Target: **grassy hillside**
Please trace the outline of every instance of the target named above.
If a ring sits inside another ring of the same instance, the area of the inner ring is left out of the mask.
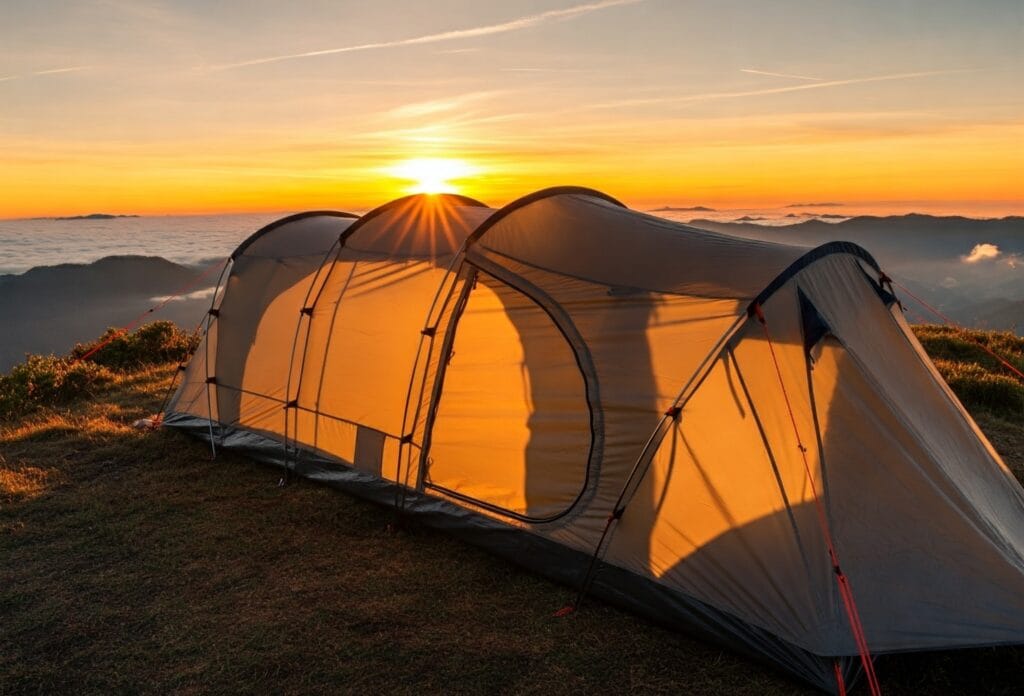
[[[121,339],[84,366],[39,359],[0,379],[0,693],[45,692],[424,692],[607,693],[629,691],[698,694],[802,694],[800,686],[742,658],[665,630],[595,601],[568,618],[552,618],[572,592],[425,528],[390,530],[391,512],[303,480],[279,489],[277,471],[227,453],[210,462],[208,446],[173,431],[135,431],[130,423],[157,410],[177,356],[188,346],[181,335],[147,329],[151,333]],[[969,345],[969,337],[933,327],[921,327],[921,338],[1018,474],[1024,473],[1024,415],[1016,405],[1024,389],[1001,378],[991,362]],[[886,658],[878,666],[885,693],[1017,693],[1024,661],[1024,649],[1006,648]],[[1018,340],[983,333],[1018,361],[1024,353]],[[158,364],[145,364],[148,350],[162,355]]]

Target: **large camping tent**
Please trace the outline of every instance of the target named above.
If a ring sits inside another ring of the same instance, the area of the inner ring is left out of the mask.
[[[835,691],[860,668],[859,654],[880,653],[1016,643],[1024,641],[1024,492],[932,365],[908,327],[879,267],[866,251],[847,242],[806,249],[709,233],[633,211],[595,190],[564,188],[538,192],[496,211],[461,196],[415,196],[395,201],[359,218],[328,212],[293,216],[266,227],[238,248],[208,317],[206,335],[171,402],[165,422],[313,478],[398,507],[567,583],[591,583],[591,592],[774,664],[822,689]]]

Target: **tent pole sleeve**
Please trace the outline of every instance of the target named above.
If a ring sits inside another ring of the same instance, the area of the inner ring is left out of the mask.
[[[343,246],[340,237],[331,246],[324,255],[314,274],[303,300],[296,323],[289,360],[285,394],[283,440],[284,467],[286,476],[290,474],[289,459],[289,406],[292,402],[292,380],[295,360],[302,324],[306,324],[305,340],[303,345],[302,362],[304,366],[308,347],[309,335],[313,319],[312,312],[327,282],[334,267],[332,263],[311,306],[309,300],[324,268],[333,253],[336,262]],[[299,386],[297,391],[301,390],[302,369],[300,368],[298,379]],[[298,392],[295,397],[295,406],[298,401]]]
[[[440,355],[437,373],[435,377],[425,419],[423,443],[420,454],[419,469],[417,473],[417,491],[421,488],[424,482],[432,432],[433,427],[447,369],[447,364],[450,357],[458,324],[476,280],[477,270],[471,266],[463,266],[469,270],[465,273],[465,279],[457,301],[447,325]]]
[[[592,554],[575,602],[571,606],[577,608],[588,592],[593,582],[599,562],[606,547],[605,541],[610,541],[615,521],[621,518],[632,496],[631,489],[634,494],[649,469],[655,452],[672,424],[681,416],[682,409],[710,373],[714,363],[727,347],[729,342],[745,324],[749,317],[743,313],[735,320],[721,337],[684,385],[671,406],[662,416],[654,430],[647,440],[626,479],[614,505],[608,516],[605,526]]]
[[[327,331],[323,354],[321,358],[321,368],[314,401],[313,409],[308,409],[316,416],[314,420],[313,445],[317,446],[319,442],[319,425],[323,415],[320,410],[320,406],[326,377],[325,363],[334,339],[334,327],[336,323],[342,299],[346,294],[355,274],[359,262],[354,262],[338,295],[330,320]],[[309,337],[307,333],[307,342],[304,348],[303,366],[300,375],[300,386],[304,367]],[[339,248],[338,254],[335,258],[335,263],[340,259],[341,249]],[[319,293],[313,302],[318,303],[320,298]],[[324,287],[326,283],[329,278],[325,278]],[[329,274],[333,271],[333,264]],[[320,295],[324,291],[322,286]]]
[[[205,357],[204,366],[205,387],[208,415],[208,425],[211,450],[211,457],[215,459],[217,454],[213,426],[211,386],[212,380],[210,373],[210,332],[214,317],[220,316],[215,312],[218,297],[221,289],[221,284],[225,282],[225,273],[230,279],[229,267],[233,268],[234,262],[233,256],[224,265],[218,277],[210,307],[206,315],[205,344]],[[218,391],[218,406],[219,404],[219,389]]]
[[[418,402],[422,400],[422,393],[435,341],[437,325],[434,319],[434,313],[445,286],[449,285],[444,301],[441,306],[442,315],[457,284],[457,278],[464,262],[466,241],[465,239],[449,263],[435,293],[424,320],[413,363],[409,373],[409,380],[403,410],[403,414],[395,473],[395,482],[401,484],[396,489],[395,506],[401,510],[405,505],[405,494],[411,462],[411,451],[414,445],[411,441],[405,442],[406,432],[409,422],[411,401],[425,342],[429,344],[425,359],[423,380],[420,386]],[[403,457],[407,452],[409,459],[406,468],[405,482],[401,474]],[[412,419],[414,425],[419,415],[419,402]],[[439,314],[437,322],[442,318]]]

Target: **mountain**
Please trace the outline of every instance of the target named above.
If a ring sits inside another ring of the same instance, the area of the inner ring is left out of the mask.
[[[1024,217],[1007,217],[999,219],[977,219],[955,216],[943,217],[915,214],[897,216],[857,216],[838,222],[826,222],[814,219],[788,225],[774,226],[696,219],[689,222],[691,226],[724,234],[810,247],[837,240],[854,242],[868,250],[888,273],[916,294],[964,325],[1024,331]],[[911,321],[936,320],[934,315],[908,300]]]
[[[24,353],[65,353],[77,342],[90,340],[110,326],[123,326],[157,303],[157,298],[176,292],[196,279],[196,270],[158,257],[112,256],[87,264],[67,264],[34,268],[19,275],[0,275],[0,325],[5,328],[0,343],[0,372],[24,358]],[[167,318],[191,330],[209,305],[209,297],[190,295],[166,305],[154,318]]]
[[[976,244],[996,244],[1003,254],[1024,253],[1024,217],[1008,217],[997,219],[975,219],[956,216],[942,217],[918,214],[898,216],[857,216],[835,223],[813,219],[793,224],[773,227],[738,222],[726,223],[703,219],[690,220],[691,226],[733,235],[807,246],[816,246],[828,241],[841,240],[854,242],[866,248],[882,263],[897,263],[919,261],[927,259],[952,259],[970,254]]]
[[[704,206],[681,207],[666,206],[647,211],[652,213],[663,212],[716,212],[716,209]]]
[[[42,219],[47,219],[61,221],[90,220],[106,220],[122,218],[135,218],[139,217],[138,215],[124,214],[93,213],[84,215],[63,217],[41,218]]]

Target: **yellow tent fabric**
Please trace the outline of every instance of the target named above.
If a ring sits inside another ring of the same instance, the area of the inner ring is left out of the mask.
[[[595,553],[603,561],[595,592],[764,659],[827,691],[836,689],[832,661],[852,675],[857,649],[836,586],[825,535],[830,533],[854,591],[868,644],[874,653],[1012,643],[1024,641],[1024,492],[929,362],[867,252],[846,242],[809,249],[712,234],[634,211],[594,190],[567,188],[538,192],[497,211],[462,196],[412,196],[381,207],[358,219],[319,212],[290,218],[259,232],[234,254],[228,277],[215,296],[206,334],[171,404],[165,421],[311,477],[396,505],[567,582],[578,583]],[[827,531],[813,511],[819,502],[827,512]],[[752,309],[764,315],[772,346]],[[604,537],[609,514],[623,514]]]

